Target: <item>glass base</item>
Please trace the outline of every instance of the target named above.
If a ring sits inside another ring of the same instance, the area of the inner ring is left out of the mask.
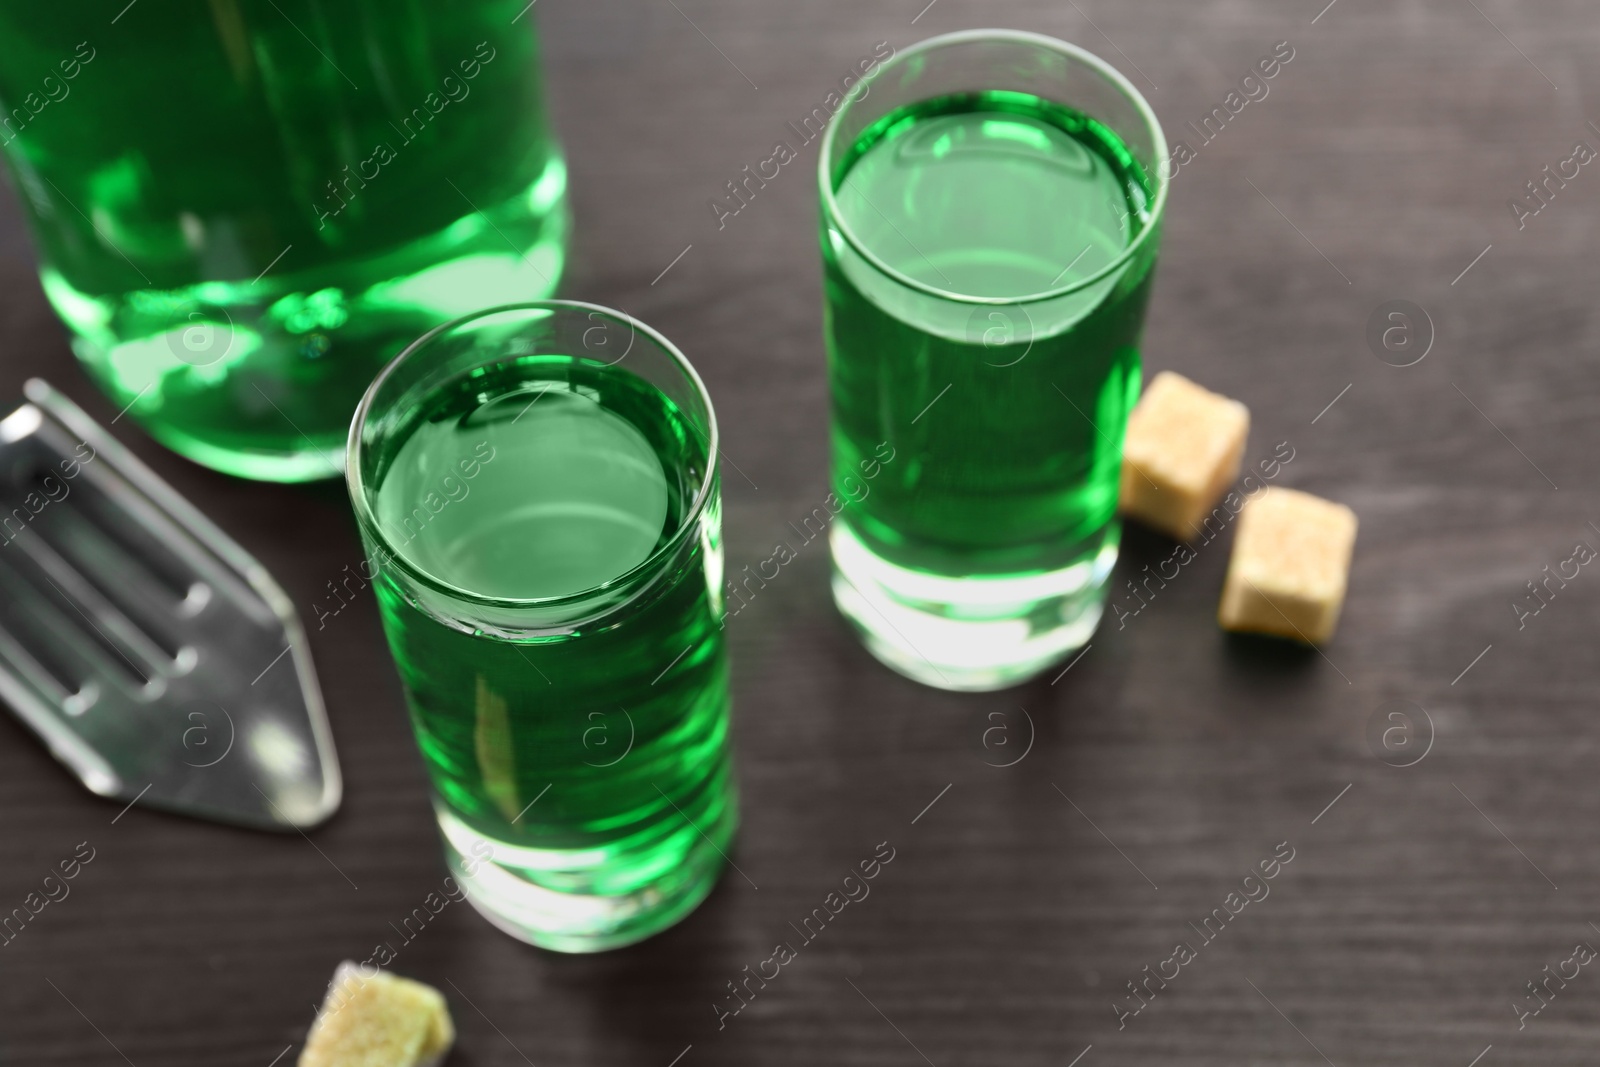
[[[988,691],[1002,689],[1026,681],[1085,645],[1103,614],[1107,582],[1117,557],[1120,528],[1112,522],[1075,564],[1045,573],[977,577],[940,575],[898,566],[870,551],[842,517],[831,526],[830,544],[834,565],[832,588],[837,608],[858,629],[868,650],[889,668],[926,685],[951,691]]]
[[[298,272],[265,272],[253,281],[209,281],[176,289],[97,294],[79,291],[52,268],[41,271],[46,294],[74,335],[73,350],[112,402],[162,444],[200,464],[231,475],[264,481],[299,482],[341,477],[351,414],[374,376],[409,343],[441,323],[484,307],[552,296],[565,267],[568,224],[565,162],[554,154],[538,179],[509,199],[390,250],[335,258]]]
[[[580,869],[586,860],[594,864],[602,854],[598,851],[534,849],[493,839],[478,833],[448,811],[435,806],[445,845],[447,864],[472,906],[493,925],[510,936],[541,948],[570,953],[591,953],[626,946],[668,929],[686,917],[711,893],[726,862],[722,851],[731,845],[735,830],[732,805],[721,825],[701,827],[706,833],[686,859],[644,886],[623,894],[601,894],[582,890],[581,885],[598,877],[601,871]],[[569,883],[572,889],[553,889],[534,879]],[[607,866],[625,862],[613,857]]]
[[[225,474],[246,479],[284,483],[300,483],[342,477],[345,465],[345,443],[328,440],[308,442],[300,450],[283,450],[249,449],[216,445],[204,438],[195,436],[169,425],[152,421],[143,424],[143,428],[160,444],[192,461]]]

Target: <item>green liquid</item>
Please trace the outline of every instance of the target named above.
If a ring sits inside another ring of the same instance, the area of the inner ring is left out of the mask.
[[[1020,646],[1062,625],[1065,614],[1098,609],[1098,587],[1114,558],[1122,434],[1140,379],[1138,343],[1154,265],[1155,235],[1121,268],[1073,293],[1048,299],[1025,300],[1094,278],[1117,259],[1149,224],[1154,190],[1117,134],[1074,110],[1020,93],[987,92],[938,98],[897,110],[869,126],[837,163],[833,177],[839,214],[869,252],[892,270],[936,291],[995,300],[989,305],[908,290],[875,270],[834,231],[824,229],[826,331],[833,402],[834,486],[846,506],[834,536],[836,558],[849,581],[875,583],[878,570],[904,606],[950,619],[1015,623],[998,645]],[[885,440],[898,454],[861,497],[861,473]],[[981,582],[1007,582],[1004,595],[977,591]],[[968,639],[930,634],[922,642],[963,644]],[[938,662],[942,653],[925,649],[916,656]],[[1053,602],[1076,595],[1069,610]]]
[[[103,389],[162,442],[197,461],[244,477],[296,480],[334,476],[352,412],[368,382],[405,344],[439,323],[481,307],[551,295],[564,264],[564,166],[545,119],[532,16],[513,21],[526,2],[496,0],[450,7],[300,0],[221,0],[205,5],[135,4],[110,25],[127,0],[71,5],[7,5],[0,13],[0,137],[37,242],[45,291],[72,333],[74,349]]]
[[[567,598],[527,608],[518,625],[458,629],[422,609],[385,567],[375,584],[388,637],[402,677],[445,834],[458,860],[486,841],[494,861],[463,884],[504,915],[524,887],[632,901],[639,909],[606,934],[618,944],[671,924],[709,891],[736,820],[729,756],[727,672],[716,587],[722,569],[716,511],[704,515],[699,535],[673,540],[689,514],[708,463],[705,441],[668,397],[631,372],[567,356],[534,356],[478,370],[431,392],[376,466],[374,513],[390,549],[443,584],[495,599]],[[559,930],[521,931],[552,947],[601,948],[588,933],[565,942]],[[644,580],[637,569],[662,548],[671,557]]]

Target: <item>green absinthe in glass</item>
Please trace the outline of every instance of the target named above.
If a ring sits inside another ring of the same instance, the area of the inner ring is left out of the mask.
[[[449,858],[470,898],[493,921],[519,937],[560,950],[589,951],[637,940],[680,919],[710,891],[734,832],[736,809],[729,759],[727,670],[722,629],[720,534],[714,479],[706,507],[695,509],[709,461],[706,439],[666,394],[628,370],[570,356],[536,355],[482,367],[431,390],[370,463],[372,514],[385,548],[367,547],[380,565],[375,587],[432,786]],[[393,555],[437,581],[421,584],[398,571]]]
[[[878,656],[904,672],[945,688],[992,688],[1020,680],[1085,642],[1097,622],[1120,531],[1115,519],[1123,429],[1141,381],[1138,342],[1154,267],[1156,234],[1123,256],[1153,221],[1151,179],[1115,132],[1084,114],[1033,95],[996,91],[938,97],[897,109],[871,124],[831,162],[836,219],[823,218],[826,330],[833,401],[834,485],[844,510],[832,533],[836,597]],[[884,440],[898,453],[863,494],[861,476]]]
[[[350,418],[367,384],[400,349],[433,326],[480,307],[549,296],[563,271],[566,172],[545,115],[532,12],[519,18],[527,0],[385,5],[363,0],[214,0],[210,3],[126,5],[126,0],[96,0],[79,4],[9,4],[0,9],[0,140],[36,238],[45,292],[73,335],[74,349],[103,390],[163,443],[197,461],[240,476],[289,481],[335,476]]]

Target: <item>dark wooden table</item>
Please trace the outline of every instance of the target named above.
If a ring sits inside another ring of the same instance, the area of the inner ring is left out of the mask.
[[[1581,540],[1599,548],[1595,245],[1600,168],[1585,167],[1520,228],[1506,201],[1584,142],[1600,148],[1593,74],[1600,18],[1583,0],[1335,0],[1124,0],[905,1],[593,0],[540,6],[554,107],[570,158],[578,230],[565,294],[630,310],[678,341],[711,384],[736,472],[724,475],[730,567],[755,562],[826,494],[826,417],[811,147],[720,231],[705,202],[814,107],[873,45],[991,23],[1061,35],[1108,57],[1146,91],[1170,133],[1198,150],[1175,181],[1145,358],[1249,403],[1253,452],[1292,443],[1282,482],[1350,503],[1363,523],[1343,629],[1321,656],[1223,636],[1213,621],[1229,544],[1219,539],[1136,616],[1104,626],[1070,673],[1005,693],[962,697],[920,687],[881,668],[857,645],[830,605],[822,544],[807,549],[731,625],[744,820],[738,866],[689,920],[645,945],[576,959],[526,948],[455,905],[400,950],[394,968],[444,988],[462,1033],[455,1064],[806,1065],[1397,1064],[1593,1064],[1600,1031],[1600,969],[1566,962],[1581,941],[1600,946],[1596,624],[1600,577],[1584,569],[1520,627],[1515,604]],[[421,770],[371,602],[360,603],[311,636],[348,785],[342,812],[309,838],[238,832],[91,799],[15,722],[0,720],[0,911],[16,905],[83,841],[96,858],[0,956],[0,1062],[20,1064],[290,1064],[335,963],[368,955],[444,876]],[[341,486],[263,487],[212,474],[164,452],[123,422],[118,435],[269,565],[305,613],[359,549]],[[77,369],[37,283],[14,202],[0,206],[0,396],[42,373],[101,417],[115,415]],[[722,1029],[714,1005],[884,840],[896,859]],[[1365,339],[1373,309],[1400,298],[1424,307],[1437,335],[1425,360],[1403,369],[1379,361]],[[1183,127],[1210,112],[1259,57],[1287,39],[1295,58],[1209,145]],[[1276,849],[1294,856],[1209,943],[1195,927],[1230,898]],[[1195,953],[1135,1016],[1127,983],[1164,970],[1181,940]],[[1133,530],[1119,580],[1170,554],[1171,543]]]

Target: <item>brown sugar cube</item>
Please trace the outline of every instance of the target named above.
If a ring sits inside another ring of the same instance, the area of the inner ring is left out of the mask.
[[[1249,413],[1244,404],[1209,391],[1174,373],[1165,371],[1154,377],[1128,420],[1120,485],[1121,511],[1181,541],[1193,538],[1203,519],[1237,477],[1249,427]]]
[[[298,1061],[299,1067],[435,1067],[443,1061],[454,1041],[454,1028],[443,996],[430,986],[384,972],[369,963],[370,975],[353,962],[340,963]]]
[[[1335,631],[1346,591],[1349,568],[1358,522],[1352,509],[1303,492],[1273,487],[1246,503],[1241,515],[1218,614],[1220,626],[1229,630],[1258,632],[1293,638],[1312,644],[1328,641]]]

